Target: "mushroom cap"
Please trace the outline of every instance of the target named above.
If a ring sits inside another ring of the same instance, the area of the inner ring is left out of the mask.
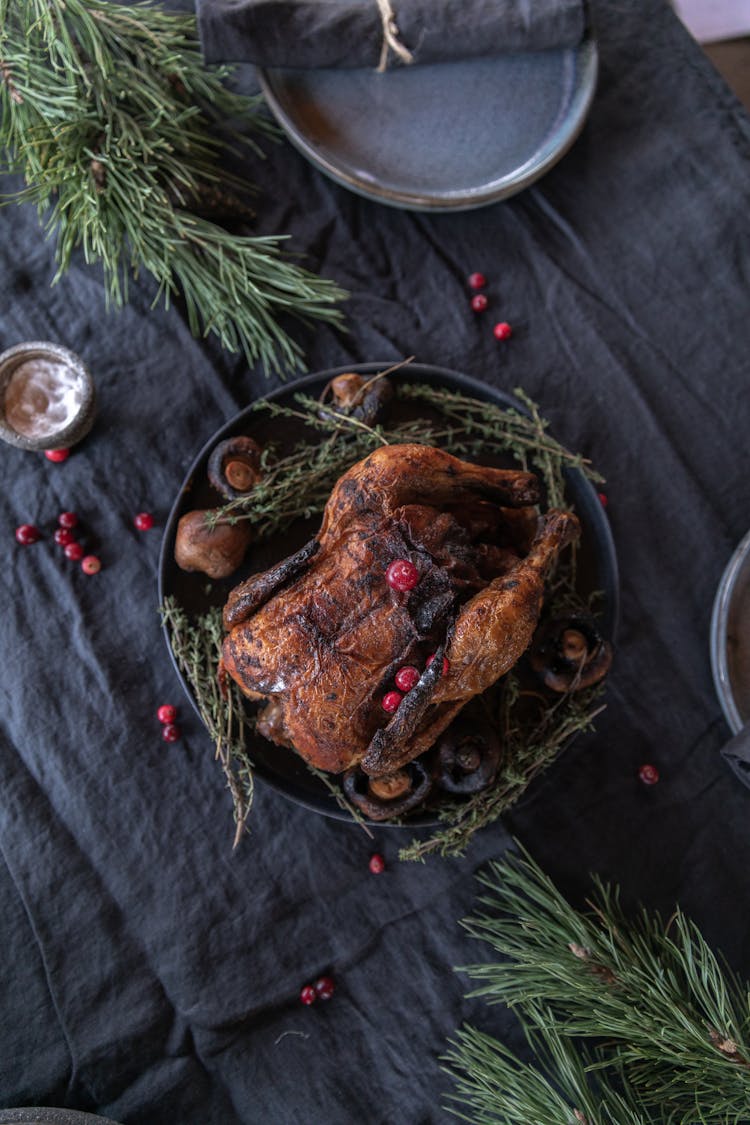
[[[592,616],[581,613],[551,618],[538,629],[529,651],[529,659],[531,666],[547,687],[559,693],[575,691],[591,686],[602,680],[609,670],[613,654],[611,644],[603,638]]]
[[[437,764],[435,781],[438,787],[447,792],[458,794],[476,793],[489,786],[494,779],[502,757],[502,746],[499,733],[483,715],[462,713],[441,736],[435,748]]]
[[[228,577],[240,566],[252,537],[252,532],[248,520],[242,520],[235,523],[221,522],[212,527],[209,522],[210,509],[199,509],[186,513],[179,521],[176,535],[174,557],[178,567],[187,572],[202,572],[214,579]]]
[[[261,478],[261,463],[262,447],[252,438],[243,434],[223,440],[216,445],[209,456],[207,471],[209,482],[228,501],[247,494]]]
[[[391,774],[372,780],[355,765],[344,774],[343,785],[346,797],[368,818],[374,821],[382,821],[398,817],[421,805],[426,799],[432,787],[431,773],[418,758]],[[408,783],[408,787],[404,788],[404,778]],[[388,797],[389,791],[395,795]]]
[[[349,371],[333,377],[325,387],[320,397],[322,417],[329,416],[331,412],[341,414],[363,422],[367,425],[374,425],[384,420],[394,392],[392,385],[387,377],[365,376]]]

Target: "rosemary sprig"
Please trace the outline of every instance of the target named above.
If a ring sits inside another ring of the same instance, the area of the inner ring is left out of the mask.
[[[86,262],[102,264],[108,302],[118,307],[128,300],[128,277],[145,271],[153,276],[165,305],[178,294],[184,301],[189,325],[194,334],[215,334],[226,349],[244,351],[249,364],[259,361],[272,371],[300,365],[300,348],[277,320],[285,314],[340,324],[341,289],[300,267],[282,252],[283,236],[239,236],[201,216],[205,194],[246,197],[251,185],[218,167],[230,136],[226,123],[242,120],[244,129],[267,134],[272,131],[260,109],[263,99],[238,96],[223,83],[230,71],[203,67],[194,14],[165,12],[146,4],[126,6],[99,0],[0,0],[0,171],[21,173],[27,185],[9,198],[35,202],[49,234],[56,233],[57,280],[69,267],[75,250],[82,248]],[[232,134],[246,154],[262,155],[251,138]]]
[[[477,913],[463,924],[471,935],[487,942],[498,955],[497,961],[464,969],[480,985],[470,994],[511,1006],[521,1018],[541,1063],[541,1070],[521,1064],[503,1046],[469,1029],[460,1034],[448,1058],[459,1081],[458,1102],[471,1108],[469,1120],[480,1121],[610,1121],[725,1125],[747,1122],[750,1112],[750,987],[724,968],[695,925],[678,908],[668,922],[644,909],[632,919],[621,908],[618,889],[594,878],[594,892],[583,911],[573,908],[527,854],[493,863],[480,879],[485,889]],[[558,1090],[568,1098],[567,1116],[522,1115],[536,1105],[539,1091]],[[611,1098],[617,1093],[632,1116],[612,1113]],[[506,1116],[506,1100],[512,1096],[520,1113]],[[611,1108],[600,1119],[592,1095]],[[577,1074],[574,1089],[568,1081],[572,1066]],[[584,1116],[570,1116],[574,1105]]]
[[[252,805],[254,792],[253,766],[246,749],[246,719],[240,694],[235,684],[223,681],[219,674],[219,664],[223,634],[221,609],[214,608],[191,622],[173,597],[167,597],[161,608],[162,621],[168,632],[170,645],[180,669],[190,686],[200,715],[215,746],[216,757],[220,761],[232,798],[235,822],[234,848],[238,844],[246,827]]]

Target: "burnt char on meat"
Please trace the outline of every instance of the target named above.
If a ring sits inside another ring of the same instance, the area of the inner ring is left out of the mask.
[[[545,575],[561,548],[579,532],[573,513],[552,511],[540,518],[533,506],[540,496],[537,478],[531,473],[476,466],[427,445],[394,445],[381,448],[351,468],[338,481],[327,504],[319,534],[303,549],[268,571],[250,577],[231,592],[224,613],[223,666],[250,699],[269,701],[259,720],[259,730],[274,742],[293,747],[309,764],[337,773],[357,764],[372,777],[388,773],[428,749],[466,703],[508,671],[528,647],[542,606]],[[417,666],[422,676],[391,718],[380,703],[400,666]],[[418,568],[417,587],[406,593],[390,589],[384,574],[394,559],[407,559]],[[443,675],[442,654],[448,658],[448,671]]]

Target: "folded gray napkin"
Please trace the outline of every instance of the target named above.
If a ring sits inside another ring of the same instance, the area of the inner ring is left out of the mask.
[[[750,786],[750,725],[747,725],[738,733],[722,748],[721,753],[724,758],[743,783]]]
[[[533,51],[579,45],[586,30],[585,0],[197,0],[197,20],[205,62],[251,62],[263,67],[323,68],[327,67],[374,68],[411,63],[427,63],[482,56],[509,51]]]

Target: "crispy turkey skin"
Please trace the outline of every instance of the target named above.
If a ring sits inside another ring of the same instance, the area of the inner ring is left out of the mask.
[[[579,532],[573,513],[552,511],[540,518],[533,506],[539,498],[538,480],[532,473],[475,466],[427,445],[394,445],[381,448],[349,469],[333,488],[318,535],[299,552],[267,571],[252,576],[231,591],[224,613],[223,667],[250,699],[268,700],[257,727],[270,740],[293,748],[312,765],[336,773],[357,764],[372,777],[388,773],[427,750],[467,702],[506,673],[528,647],[540,614],[546,574],[560,550]],[[404,664],[417,668],[421,679],[390,716],[381,701],[394,686],[394,675]],[[402,592],[389,586],[385,573],[393,560],[408,560],[419,574],[414,589]]]

